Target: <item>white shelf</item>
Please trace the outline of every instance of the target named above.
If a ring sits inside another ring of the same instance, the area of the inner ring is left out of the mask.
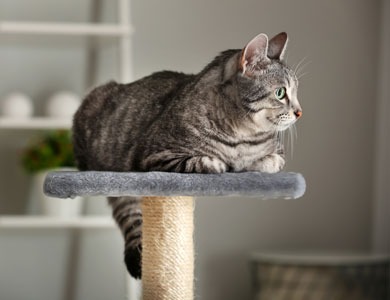
[[[83,35],[106,36],[126,36],[132,33],[132,27],[118,24],[104,24],[82,23],[68,23],[46,22],[26,22],[4,21],[0,21],[0,33],[31,34],[40,34],[63,35],[76,35],[78,36]]]
[[[72,120],[68,119],[54,119],[46,117],[41,117],[23,118],[17,119],[19,118],[14,118],[0,117],[0,128],[7,129],[71,129]]]
[[[115,224],[114,220],[110,217],[104,216],[103,217],[97,216],[88,216],[73,218],[45,217],[47,216],[0,216],[0,229],[5,228],[22,228],[26,229],[45,228],[80,228],[103,229],[108,229],[115,228]]]

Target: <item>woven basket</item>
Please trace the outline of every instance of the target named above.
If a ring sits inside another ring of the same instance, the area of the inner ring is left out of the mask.
[[[369,300],[386,300],[390,299],[390,256],[358,255],[327,256],[272,254],[257,253],[251,256],[251,265],[255,300]]]

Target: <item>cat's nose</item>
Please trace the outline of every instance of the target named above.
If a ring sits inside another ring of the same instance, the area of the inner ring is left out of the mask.
[[[302,111],[301,110],[298,110],[294,111],[294,113],[297,119],[299,119],[302,115]]]

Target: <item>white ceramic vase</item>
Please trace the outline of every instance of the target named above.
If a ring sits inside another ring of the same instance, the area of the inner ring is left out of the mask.
[[[74,114],[80,105],[81,104],[81,100],[79,96],[75,94],[70,92],[63,91],[55,94],[51,96],[48,100],[46,104],[46,115],[53,118],[60,118],[71,119]]]
[[[0,106],[1,114],[6,117],[15,118],[28,118],[32,116],[33,112],[33,104],[31,99],[26,95],[22,93],[16,92],[18,93],[13,93],[8,95],[1,101]]]
[[[73,199],[65,199],[55,198],[47,196],[43,193],[43,188],[44,180],[48,172],[49,171],[43,171],[37,173],[33,175],[32,184],[33,185],[32,190],[32,200],[37,204],[39,211],[41,215],[48,216],[66,218],[79,217],[82,213],[84,203],[84,199],[81,197],[77,197]],[[65,169],[57,169],[55,170],[65,170],[69,171],[69,168]]]

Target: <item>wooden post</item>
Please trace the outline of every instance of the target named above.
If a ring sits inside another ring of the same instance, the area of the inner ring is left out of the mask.
[[[194,261],[193,231],[194,229],[193,220],[194,200],[192,197],[143,197],[142,201],[143,223],[142,278],[143,300],[193,300]]]

